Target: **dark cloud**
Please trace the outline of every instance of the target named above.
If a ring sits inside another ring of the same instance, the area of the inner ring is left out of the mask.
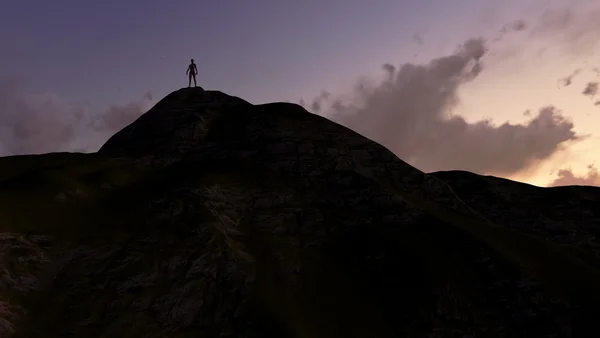
[[[581,73],[582,69],[575,69],[571,74],[561,79],[559,79],[559,83],[560,83],[565,87],[570,86],[572,83],[574,78]]]
[[[393,76],[394,75],[396,70],[395,66],[389,63],[385,63],[387,64],[382,65],[382,69],[391,76]]]
[[[331,94],[327,91],[322,91],[313,101],[310,108],[313,112],[317,113],[321,112],[322,106],[322,104],[330,98]]]
[[[142,114],[148,107],[151,93],[147,93],[141,101],[121,106],[114,105],[102,112],[93,112],[87,106],[70,104],[51,94],[33,95],[26,94],[23,85],[18,81],[5,81],[0,83],[0,156],[27,154],[34,154],[63,151],[79,151],[88,152],[95,151],[113,134]]]
[[[462,85],[477,77],[484,69],[482,60],[486,52],[485,42],[480,39],[472,39],[465,42],[456,52],[421,65],[406,63],[396,68],[393,75],[375,84],[359,82],[354,93],[355,101],[348,103],[338,99],[332,99],[333,104],[327,113],[335,120],[384,145],[400,157],[424,171],[461,169],[482,173],[508,175],[516,173],[535,163],[547,159],[563,146],[565,142],[579,139],[575,132],[573,123],[564,117],[558,109],[551,106],[543,107],[525,124],[504,123],[499,125],[487,120],[470,123],[460,116],[450,116],[450,111],[459,103],[458,90]],[[391,71],[390,65],[383,68]]]
[[[562,169],[558,171],[558,177],[548,185],[551,186],[569,186],[573,185],[590,186],[600,186],[600,174],[595,166],[592,164],[587,166],[588,172],[583,176],[577,176],[573,173],[571,169]]]
[[[321,105],[319,100],[314,100],[312,104],[311,105],[311,110],[314,112],[320,112],[321,109]]]
[[[144,96],[145,99],[151,101],[153,100],[153,95],[151,91],[149,91],[145,93]]]
[[[582,93],[584,96],[588,96],[593,99],[594,97],[598,92],[599,88],[599,84],[596,82],[588,82],[586,86]]]
[[[523,20],[517,20],[515,21],[510,23],[504,26],[500,29],[500,32],[503,33],[517,32],[524,31],[527,27],[527,23]]]
[[[417,33],[414,33],[412,37],[412,41],[419,45],[422,45],[424,42],[424,40],[421,34]]]

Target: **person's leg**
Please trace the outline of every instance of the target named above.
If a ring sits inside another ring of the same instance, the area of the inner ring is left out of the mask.
[[[194,73],[193,77],[194,83],[194,87],[197,87],[196,79],[196,75]]]
[[[188,80],[188,89],[191,85],[191,83],[192,75],[190,72]]]

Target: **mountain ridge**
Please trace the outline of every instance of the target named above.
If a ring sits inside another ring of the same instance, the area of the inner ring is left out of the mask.
[[[221,92],[186,87],[168,95],[138,119],[110,138],[96,154],[64,153],[0,158],[0,265],[0,335],[18,337],[186,337],[199,335],[230,337],[445,337],[466,336],[489,337],[596,337],[598,332],[593,311],[600,303],[597,235],[600,213],[593,209],[600,199],[600,189],[572,187],[567,202],[551,190],[463,172],[422,173],[396,157],[388,149],[340,125],[288,103],[253,104]]]

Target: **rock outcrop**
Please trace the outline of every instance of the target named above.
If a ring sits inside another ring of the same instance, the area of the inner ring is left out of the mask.
[[[0,337],[507,337],[598,337],[595,312],[600,304],[600,269],[596,236],[600,226],[600,189],[581,187],[543,189],[499,179],[458,172],[425,174],[403,162],[382,146],[320,116],[310,114],[298,105],[283,103],[255,105],[223,93],[194,88],[175,91],[113,137],[95,154],[61,153],[0,158]]]

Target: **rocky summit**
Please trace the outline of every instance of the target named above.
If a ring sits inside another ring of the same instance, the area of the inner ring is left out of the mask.
[[[0,337],[178,337],[384,338],[391,337],[599,337],[598,314],[600,299],[600,189],[589,187],[540,188],[507,180],[461,172],[424,173],[403,162],[384,147],[344,127],[289,103],[252,104],[221,92],[193,88],[174,91],[113,137],[96,154],[60,153],[0,158]]]

